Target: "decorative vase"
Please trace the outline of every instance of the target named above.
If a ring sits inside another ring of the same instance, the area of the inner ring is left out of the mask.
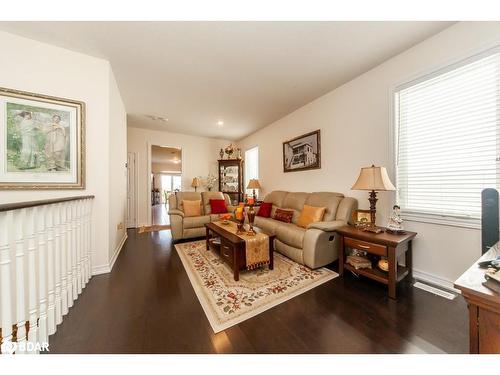
[[[255,217],[255,211],[253,205],[250,205],[247,214],[249,224],[249,228],[248,235],[255,235],[256,233],[253,227],[253,225]]]
[[[223,159],[224,155],[224,150],[221,148],[219,153],[221,161]]]

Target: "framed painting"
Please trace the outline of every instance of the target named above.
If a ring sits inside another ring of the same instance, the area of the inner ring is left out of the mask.
[[[85,106],[83,102],[4,88],[0,88],[0,189],[83,189],[85,185],[84,163],[85,157],[84,139],[85,129]]]
[[[283,164],[284,172],[291,172],[304,170],[317,169],[321,168],[321,149],[320,130],[316,130],[287,141],[283,142]]]

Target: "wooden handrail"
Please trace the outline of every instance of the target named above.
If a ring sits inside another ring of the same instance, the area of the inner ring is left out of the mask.
[[[20,209],[33,207],[38,206],[52,204],[77,200],[88,199],[92,199],[96,197],[93,195],[87,195],[83,196],[75,196],[60,198],[40,200],[23,202],[9,203],[0,205],[0,212],[2,212]]]

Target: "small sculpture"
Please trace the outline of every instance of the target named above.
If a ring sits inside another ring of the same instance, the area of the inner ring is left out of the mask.
[[[235,146],[232,144],[231,144],[224,149],[226,150],[224,150],[228,157],[228,159],[231,159],[233,154],[235,151]]]
[[[397,233],[403,232],[404,230],[402,223],[403,223],[403,219],[401,217],[400,210],[400,206],[396,205],[393,206],[393,211],[389,219],[388,226],[387,224],[387,229],[392,232]]]
[[[220,157],[221,161],[222,160],[224,156],[224,152],[223,148],[221,148],[219,153]]]

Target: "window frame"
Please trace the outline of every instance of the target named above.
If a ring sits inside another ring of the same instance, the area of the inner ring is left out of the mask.
[[[438,76],[496,53],[500,53],[500,42],[496,41],[495,43],[481,49],[469,52],[453,60],[443,63],[421,72],[391,87],[388,92],[389,100],[390,121],[389,132],[390,156],[389,154],[390,165],[389,172],[393,178],[398,193],[399,193],[397,160],[398,156],[398,132],[399,128],[397,111],[399,107],[396,105],[398,92],[404,89],[434,78]],[[403,219],[407,221],[441,225],[473,229],[481,229],[481,219],[472,217],[426,213],[414,210],[407,210],[401,209],[401,215]],[[398,199],[398,194],[396,194],[396,203]]]
[[[251,151],[255,149],[257,150],[257,179],[259,179],[259,173],[260,169],[259,166],[260,162],[259,151],[259,147],[257,146],[253,146],[246,149],[245,150],[244,154],[245,158],[244,173],[244,190],[245,194],[251,194],[253,189],[247,189],[246,186],[248,186],[248,183],[250,179],[248,177],[247,168],[247,152]]]

